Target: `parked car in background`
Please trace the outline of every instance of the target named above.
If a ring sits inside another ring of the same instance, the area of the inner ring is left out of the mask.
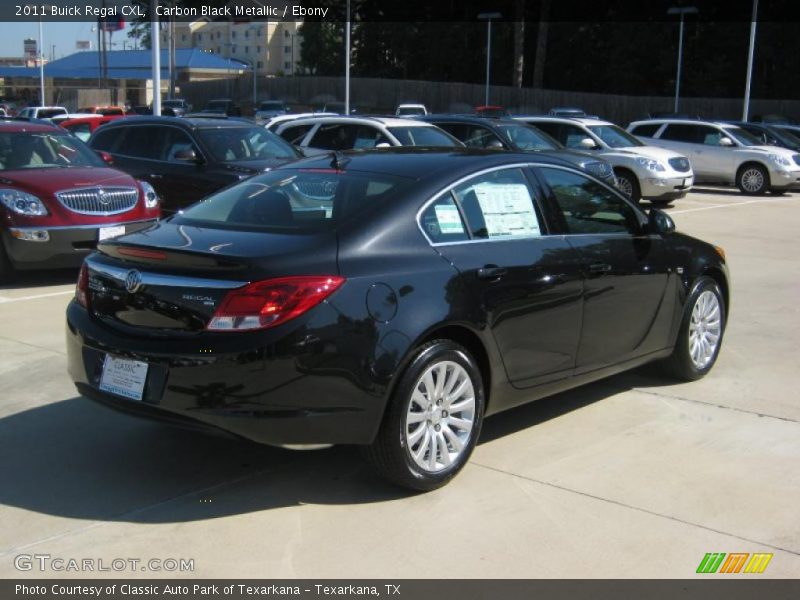
[[[450,115],[429,115],[417,118],[433,124],[449,133],[468,147],[487,149],[497,149],[515,152],[545,152],[549,155],[557,156],[584,169],[610,185],[617,185],[613,169],[609,163],[588,153],[567,149],[557,141],[542,131],[532,126],[513,119],[490,119],[482,117]]]
[[[777,123],[775,124],[770,124],[770,128],[771,127],[777,130],[788,134],[794,137],[800,138],[800,125],[796,125]]]
[[[163,113],[164,109],[170,109],[173,114],[168,116],[183,116],[192,111],[192,105],[187,100],[183,99],[172,98],[170,99],[163,100],[161,104]]]
[[[650,120],[630,123],[628,130],[633,134],[646,139],[654,145],[686,154],[691,159],[697,182],[736,185],[742,193],[759,196],[769,191],[781,193],[800,185],[800,155],[789,149],[766,145],[760,140],[740,127],[723,122],[687,120]]]
[[[772,124],[732,121],[731,124],[740,127],[761,141],[763,145],[776,146],[787,148],[796,152],[800,151],[800,138],[788,130]],[[800,128],[798,128],[797,135],[800,135]]]
[[[6,112],[5,108],[1,107],[0,108],[0,117],[4,118],[8,117],[8,114]]]
[[[26,107],[17,113],[16,117],[20,119],[48,119],[60,115],[65,115],[69,113],[65,107],[49,106],[34,106],[32,107]]]
[[[18,106],[16,102],[4,99],[0,100],[0,109],[3,109],[5,115],[9,117],[13,117],[17,115],[18,110]]]
[[[462,146],[461,142],[432,124],[410,119],[374,117],[330,116],[326,117],[312,117],[290,121],[279,126],[275,132],[290,144],[301,147],[307,155],[334,150],[366,149],[379,147],[402,146],[447,147]]]
[[[159,199],[151,186],[107,165],[95,152],[74,136],[55,126],[28,122],[8,121],[0,123],[0,275],[0,281],[6,280],[16,270],[57,268],[78,266],[86,255],[94,249],[99,241],[150,226],[160,215]]]
[[[271,132],[241,120],[220,118],[200,118],[139,117],[117,120],[102,126],[88,141],[93,149],[105,152],[112,156],[116,167],[153,185],[162,201],[162,209],[167,213],[175,212],[229,184],[298,158],[300,153]]]
[[[270,101],[264,101],[260,103],[255,113],[255,122],[259,125],[263,125],[268,122],[271,118],[288,114],[290,111],[290,107],[286,102],[279,100],[274,100]]]
[[[396,109],[395,116],[402,117],[410,117],[429,114],[424,104],[419,104],[407,103],[405,104],[399,104]]]
[[[281,167],[220,191],[152,229],[102,243],[81,269],[75,297],[66,310],[67,371],[82,396],[131,414],[202,429],[222,431],[267,444],[357,444],[377,474],[396,485],[429,491],[447,484],[468,462],[486,416],[657,360],[677,380],[697,380],[711,371],[721,349],[729,307],[728,273],[722,249],[676,231],[670,216],[654,208],[647,214],[619,193],[556,157],[458,148],[424,151],[396,148],[317,157]]]
[[[510,115],[508,111],[502,106],[487,105],[485,106],[478,106],[474,108],[474,113],[479,116],[484,117],[509,117]]]
[[[233,100],[227,99],[215,99],[209,101],[201,112],[206,113],[217,113],[235,117],[241,117],[241,108]]]
[[[77,112],[80,113],[104,115],[114,115],[121,116],[125,115],[125,111],[124,107],[118,106],[88,106],[90,107],[79,108]]]
[[[82,116],[59,119],[53,122],[60,127],[70,132],[82,141],[87,142],[94,131],[104,124],[123,118],[121,115],[107,115],[96,114],[98,115]]]
[[[645,199],[656,204],[667,204],[686,195],[693,185],[694,177],[691,164],[687,157],[673,151],[645,144],[614,124],[603,120],[587,118],[566,118],[543,116],[519,116],[514,118],[533,125],[546,132],[568,148],[592,152],[613,166],[620,190],[635,202]]]
[[[578,118],[586,118],[590,116],[582,109],[570,107],[556,107],[549,110],[548,115],[557,117]]]

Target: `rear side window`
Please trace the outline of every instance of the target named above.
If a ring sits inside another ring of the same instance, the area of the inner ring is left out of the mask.
[[[452,195],[448,194],[429,205],[421,215],[420,224],[432,243],[443,243],[465,241],[470,238],[458,207]]]
[[[505,169],[481,175],[454,188],[453,193],[464,214],[471,236],[478,239],[511,239],[521,237],[538,237],[542,235],[540,221],[529,185],[520,169]]]
[[[704,143],[706,132],[702,129],[708,129],[697,125],[681,124],[668,124],[665,129],[661,134],[660,139],[688,143]]]
[[[336,226],[383,204],[397,199],[414,181],[409,179],[381,174],[327,170],[309,170],[277,169],[224,189],[192,206],[173,218],[173,223],[242,230],[265,230],[286,233],[298,233],[333,230]]]
[[[662,125],[660,124],[644,124],[635,126],[631,130],[631,134],[641,137],[645,137],[652,138],[658,130]]]
[[[307,134],[314,126],[313,122],[312,124],[296,125],[285,128],[279,135],[283,139],[287,142],[294,145],[299,145],[303,140]]]

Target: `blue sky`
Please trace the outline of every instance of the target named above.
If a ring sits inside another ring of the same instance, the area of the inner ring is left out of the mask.
[[[97,32],[92,32],[93,22],[44,22],[43,27],[45,54],[49,59],[51,52],[51,45],[56,44],[55,52],[56,58],[74,53],[76,40],[90,40],[94,50],[97,42]],[[30,37],[38,40],[38,22],[0,22],[0,56],[4,57],[15,56],[23,56],[23,39]],[[121,41],[129,41],[127,30],[115,32],[112,37],[112,42],[119,43],[114,49],[122,49]]]

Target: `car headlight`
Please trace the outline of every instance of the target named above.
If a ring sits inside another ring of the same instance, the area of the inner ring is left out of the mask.
[[[155,190],[151,184],[145,181],[139,181],[139,183],[142,188],[144,194],[145,204],[145,208],[154,208],[158,206],[160,200]]]
[[[590,173],[601,179],[607,179],[611,177],[612,172],[612,168],[608,163],[602,162],[591,162],[584,165],[585,169]]]
[[[28,216],[43,216],[48,214],[48,210],[42,201],[37,197],[31,194],[15,189],[0,189],[0,202],[8,209],[15,213]]]
[[[768,157],[772,162],[779,166],[787,167],[791,166],[791,161],[787,157],[776,154],[770,154]]]
[[[651,171],[656,172],[663,172],[666,170],[664,166],[656,160],[642,157],[636,159],[636,162],[641,166]]]

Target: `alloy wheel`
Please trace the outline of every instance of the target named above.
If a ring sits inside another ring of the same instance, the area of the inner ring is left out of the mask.
[[[697,369],[704,369],[714,358],[721,337],[722,329],[721,311],[719,300],[714,292],[707,290],[699,294],[692,311],[688,337],[689,351],[692,362]]]
[[[759,169],[751,168],[744,171],[741,176],[741,186],[746,192],[753,193],[757,193],[761,191],[765,184],[765,180],[763,172]]]
[[[405,435],[406,445],[412,459],[418,467],[429,473],[439,472],[451,466],[458,458],[466,446],[474,429],[476,406],[473,382],[464,367],[454,361],[441,361],[432,364],[421,375],[414,386],[407,410],[405,422]]]

